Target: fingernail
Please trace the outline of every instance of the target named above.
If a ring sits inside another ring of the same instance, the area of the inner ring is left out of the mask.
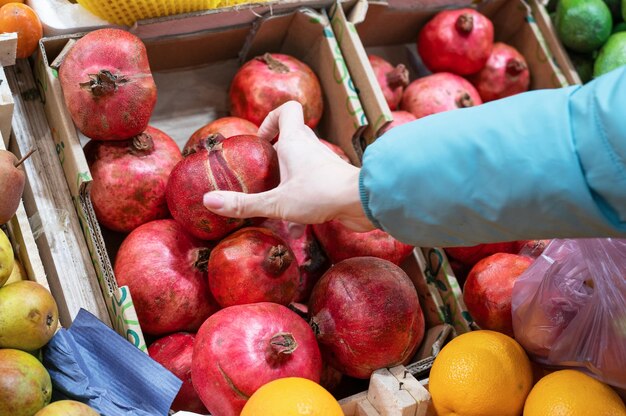
[[[211,192],[206,194],[205,194],[203,198],[203,203],[205,207],[213,209],[219,209],[223,207],[224,203],[224,199],[221,195]]]

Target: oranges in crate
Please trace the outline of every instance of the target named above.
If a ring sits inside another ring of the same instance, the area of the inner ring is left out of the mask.
[[[26,58],[32,54],[36,49],[39,41],[43,34],[42,25],[35,11],[28,6],[20,2],[10,2],[0,6],[0,32],[5,33],[16,32],[18,36],[16,58]]]

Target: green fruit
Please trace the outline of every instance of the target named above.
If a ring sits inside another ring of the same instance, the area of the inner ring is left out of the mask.
[[[14,264],[14,255],[12,247],[10,242],[4,232],[0,228],[0,286],[4,285],[11,275],[13,270]]]
[[[556,30],[559,37],[565,46],[573,51],[585,53],[601,47],[611,34],[612,24],[612,18],[611,13],[607,5],[601,0],[562,0],[558,3],[556,21]]]
[[[23,350],[36,350],[45,345],[55,333],[58,323],[58,309],[55,300],[47,289],[38,283],[31,281],[19,281],[0,288],[0,348],[13,348]]]
[[[592,57],[586,54],[569,53],[569,55],[572,62],[583,84],[589,81],[593,78],[593,71],[594,61]]]
[[[0,349],[0,415],[21,416],[32,416],[50,402],[52,390],[51,380],[49,374],[43,365],[33,356],[25,352],[13,349]]]
[[[60,400],[52,403],[48,405],[33,416],[99,416],[99,413],[97,412],[89,406],[80,402],[71,400]]]
[[[614,23],[620,20],[621,20],[621,0],[603,0],[609,9],[612,15]]]
[[[626,22],[621,22],[619,23],[613,27],[612,32],[612,34],[620,32],[626,31]]]
[[[626,65],[626,32],[619,32],[610,36],[610,37],[600,51],[595,61],[594,68],[594,78],[598,77],[603,74],[607,73],[623,65]]]

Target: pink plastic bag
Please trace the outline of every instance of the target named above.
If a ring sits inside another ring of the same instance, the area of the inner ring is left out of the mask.
[[[517,280],[513,289],[512,303],[513,325],[515,337],[534,360],[540,363],[553,366],[578,368],[613,386],[626,389],[626,240],[614,239],[598,239],[558,240],[554,239],[547,247],[543,253]]]

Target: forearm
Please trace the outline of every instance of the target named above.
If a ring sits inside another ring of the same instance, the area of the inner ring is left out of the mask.
[[[365,152],[360,179],[360,188],[363,206],[369,217],[382,228],[402,241],[421,246],[451,246],[520,239],[566,237],[626,236],[626,117],[623,113],[626,103],[626,67],[583,87],[537,91],[467,109],[434,115],[393,129],[370,146]]]

